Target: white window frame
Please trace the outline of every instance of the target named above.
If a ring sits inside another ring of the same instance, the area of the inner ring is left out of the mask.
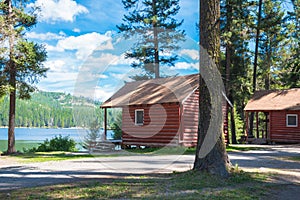
[[[144,125],[144,109],[136,109],[135,112],[135,125]],[[142,110],[143,114],[143,122],[141,123],[137,123],[137,112],[141,112]]]
[[[298,127],[298,114],[287,114],[286,117],[286,126],[289,127]],[[288,117],[296,117],[296,123],[297,124],[293,125],[288,124]]]

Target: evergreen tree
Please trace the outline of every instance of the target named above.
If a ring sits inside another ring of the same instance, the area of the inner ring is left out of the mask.
[[[43,46],[30,42],[23,38],[24,32],[27,29],[33,26],[36,22],[36,17],[32,12],[26,13],[24,10],[23,5],[24,5],[22,0],[18,1],[6,0],[0,2],[0,23],[1,29],[0,33],[1,37],[0,57],[1,63],[0,69],[1,83],[9,88],[10,103],[9,110],[8,146],[7,153],[10,154],[16,152],[15,145],[15,137],[14,135],[15,119],[16,97],[17,91],[20,98],[29,98],[31,93],[35,90],[34,84],[38,82],[40,77],[44,77],[47,70],[43,65],[43,63],[46,59],[46,54],[45,49]]]
[[[229,108],[227,112],[230,112],[230,126],[232,143],[237,143],[236,134],[237,136],[235,125],[234,107],[236,107],[240,118],[243,118],[243,111],[245,103],[250,94],[249,91],[250,86],[249,83],[250,61],[249,47],[250,31],[249,27],[253,26],[253,20],[250,13],[251,2],[244,0],[223,0],[221,3],[221,45],[226,50],[225,57],[222,62],[223,70],[223,77],[227,96],[234,106]]]
[[[300,32],[300,0],[292,0],[293,10],[293,11],[288,12],[288,23],[287,28],[288,34],[287,36],[288,40],[288,44],[286,50],[289,51],[286,56],[280,76],[281,80],[281,85],[285,85],[290,88],[296,87],[300,87]]]
[[[124,7],[128,12],[128,14],[124,15],[123,22],[120,26],[117,26],[120,32],[125,33],[125,37],[130,38],[137,38],[137,41],[130,51],[126,53],[126,58],[136,59],[131,65],[133,68],[142,69],[143,73],[139,75],[134,75],[132,78],[136,80],[158,78],[161,76],[160,71],[160,66],[174,66],[174,64],[177,59],[177,55],[172,55],[172,51],[179,49],[178,42],[183,41],[185,36],[185,32],[177,29],[182,25],[183,21],[178,22],[174,17],[178,12],[180,8],[179,5],[179,0],[122,0]]]
[[[102,139],[101,137],[100,130],[100,126],[98,122],[96,121],[95,121],[91,123],[89,130],[84,138],[83,144],[84,148],[89,149],[87,150],[92,151],[93,148],[95,148],[96,142]]]
[[[219,109],[220,113],[212,113],[212,106],[222,106],[214,104],[221,104],[221,99],[217,99],[217,101],[212,102],[211,99],[218,98],[209,92],[212,92],[208,90],[208,84],[204,80],[205,70],[208,73],[220,69],[220,24],[215,23],[219,21],[220,15],[220,0],[200,0],[200,44],[204,49],[200,49],[200,70],[201,74],[199,84],[199,106],[198,138],[195,161],[194,164],[194,170],[197,170],[207,172],[225,177],[229,175],[227,170],[230,162],[226,152],[225,145],[222,132],[222,120],[217,121],[221,124],[214,124],[212,125],[218,127],[212,131],[217,131],[215,132],[209,144],[205,143],[205,140],[208,135],[209,138],[209,127],[213,115],[222,116],[222,109]],[[213,69],[215,67],[207,58],[203,50],[207,50],[208,54],[215,63],[218,69]],[[212,149],[206,154],[202,155],[200,150],[209,149],[208,145],[213,145]],[[206,77],[211,81],[218,81],[213,77]],[[220,86],[221,83],[216,83],[216,88]],[[215,92],[220,96],[222,96],[220,91]],[[213,139],[216,139],[216,143],[213,143]],[[215,74],[207,74],[212,76]]]
[[[267,90],[278,87],[275,83],[278,71],[282,64],[283,50],[285,43],[286,34],[284,30],[285,25],[284,20],[284,13],[282,10],[280,1],[269,0],[265,0],[262,7],[261,33],[259,47],[260,47],[259,62],[258,74],[256,75],[263,81],[257,83],[259,89],[263,88]]]

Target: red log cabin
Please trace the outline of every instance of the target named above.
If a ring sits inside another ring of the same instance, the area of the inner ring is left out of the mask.
[[[256,138],[260,138],[265,140],[265,142],[272,142],[295,143],[300,143],[300,88],[293,88],[295,89],[281,90],[269,90],[259,91],[255,92],[253,96],[248,103],[244,109],[246,113],[246,136],[248,136],[248,140],[252,140],[249,136],[249,114],[253,112],[256,119],[254,122],[254,129],[253,134]]]
[[[155,147],[166,146],[181,146],[192,147],[196,146],[197,142],[198,112],[199,93],[198,86],[198,74],[174,77],[131,82],[127,83],[110,98],[101,105],[101,108],[105,109],[105,114],[107,108],[122,108],[122,142],[123,146],[132,146],[130,145]],[[224,120],[224,127],[225,139],[228,134],[227,120]],[[224,100],[222,105],[223,113],[226,108],[228,102]],[[106,130],[106,118],[104,130]]]

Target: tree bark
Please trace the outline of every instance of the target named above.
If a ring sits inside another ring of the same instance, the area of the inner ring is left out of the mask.
[[[230,93],[230,79],[231,63],[231,56],[233,53],[232,48],[232,44],[231,46],[230,41],[227,41],[226,46],[226,66],[225,71],[226,73],[225,78],[226,76],[225,84],[226,96],[229,97]],[[229,0],[227,0],[226,3],[226,25],[226,31],[229,32],[231,31],[232,21],[232,2]],[[229,107],[227,104],[225,114],[226,114],[225,118],[228,122]],[[225,134],[225,139],[227,142],[227,144],[230,144],[229,136],[229,132],[228,131],[226,136]]]
[[[154,43],[154,48],[155,52],[154,57],[154,66],[155,78],[159,78],[160,77],[159,66],[159,53],[158,36],[157,23],[155,20],[153,23],[153,27]],[[157,16],[156,0],[153,0],[152,2],[153,12],[153,16]]]
[[[237,144],[236,133],[235,117],[234,108],[234,103],[231,99],[231,103],[233,104],[233,107],[230,108],[230,117],[231,123],[230,121],[231,129],[231,138],[232,144]]]
[[[259,0],[259,7],[257,23],[256,36],[255,53],[253,71],[253,75],[252,92],[254,93],[256,90],[256,85],[257,71],[258,53],[259,44],[260,34],[261,15],[262,11],[262,0]],[[254,115],[253,111],[250,115],[250,128],[248,133],[248,137],[253,137],[253,127]]]
[[[229,175],[228,170],[230,163],[226,150],[224,140],[222,134],[222,120],[218,120],[219,124],[210,124],[213,117],[218,117],[222,116],[222,109],[218,109],[220,113],[213,113],[212,109],[216,106],[220,108],[222,106],[215,103],[223,104],[211,99],[216,97],[211,92],[208,87],[209,81],[213,82],[214,80],[213,74],[211,77],[204,77],[204,75],[211,75],[204,72],[215,70],[214,67],[220,69],[220,20],[220,0],[200,0],[200,69],[199,88],[200,92],[199,97],[199,110],[198,133],[198,140],[194,166],[194,170],[207,172],[225,177]],[[213,135],[213,142],[207,143],[207,138],[211,135]],[[214,133],[209,132],[211,125],[215,127]],[[210,58],[206,58],[205,51],[206,50]],[[203,151],[203,149],[207,149],[207,153]],[[217,83],[215,87],[219,87]]]
[[[7,0],[6,2],[8,7],[8,19],[12,21],[10,22],[9,27],[10,31],[9,42],[9,51],[10,49],[8,66],[9,72],[10,78],[9,76],[10,92],[10,99],[9,114],[9,118],[8,139],[8,145],[7,154],[11,154],[16,152],[15,145],[15,113],[16,93],[16,71],[15,64],[13,59],[14,53],[14,39],[15,41],[14,34],[14,28],[12,20],[13,9],[12,8],[12,2],[11,0]]]

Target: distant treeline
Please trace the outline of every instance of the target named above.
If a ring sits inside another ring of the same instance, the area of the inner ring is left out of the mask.
[[[69,94],[53,92],[37,92],[32,95],[31,100],[17,100],[16,107],[16,127],[42,127],[57,128],[84,127],[89,127],[92,122],[96,121],[101,125],[103,122],[103,112],[100,108],[101,103],[82,97],[75,97]],[[0,102],[0,126],[8,126],[9,101],[9,97],[4,97]],[[108,124],[112,124],[120,113],[120,110],[108,110]]]

